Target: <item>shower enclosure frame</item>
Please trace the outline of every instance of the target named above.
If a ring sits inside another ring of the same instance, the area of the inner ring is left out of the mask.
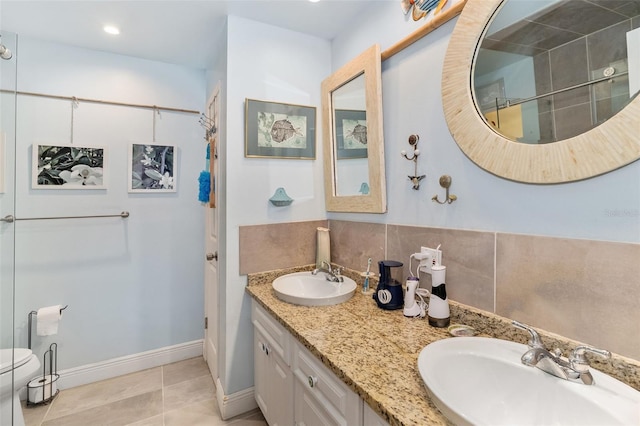
[[[16,179],[16,161],[17,93],[17,67],[18,35],[0,30],[0,48],[4,53],[8,48],[12,55],[4,54],[0,57],[0,181],[0,216],[15,215],[16,199],[15,183]],[[16,239],[15,224],[2,222],[0,228],[0,349],[12,349],[11,360],[12,364],[15,357],[15,328],[16,324],[15,305],[15,251]],[[3,420],[10,415],[12,424],[15,416],[12,405],[11,413],[0,413]],[[12,393],[15,392],[13,375],[11,371]]]

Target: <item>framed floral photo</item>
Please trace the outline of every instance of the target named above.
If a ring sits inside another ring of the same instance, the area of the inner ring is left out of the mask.
[[[32,189],[106,189],[106,173],[107,151],[105,147],[96,147],[76,145],[68,145],[32,144]]]
[[[315,159],[316,155],[315,149],[316,135],[316,109],[315,107],[245,99],[245,157],[301,159]]]
[[[173,145],[161,145],[153,143],[149,144],[138,144],[134,143],[130,145],[128,166],[129,170],[128,189],[129,193],[176,192],[177,184],[177,146]]]

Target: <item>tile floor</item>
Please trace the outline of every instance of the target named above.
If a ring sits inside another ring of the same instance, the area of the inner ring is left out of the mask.
[[[221,419],[216,401],[214,383],[203,357],[198,357],[118,377],[61,391],[50,405],[23,408],[26,426],[96,426],[100,425],[161,426],[197,426],[201,425],[266,426],[264,418],[258,410],[225,421]]]

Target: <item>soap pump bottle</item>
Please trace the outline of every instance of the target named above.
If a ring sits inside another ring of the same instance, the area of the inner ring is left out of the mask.
[[[445,285],[446,267],[438,263],[437,263],[431,267],[432,285],[428,311],[428,321],[431,326],[442,328],[449,326],[450,320],[450,312],[447,294]]]

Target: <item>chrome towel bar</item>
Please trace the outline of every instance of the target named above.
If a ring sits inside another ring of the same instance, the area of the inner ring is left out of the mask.
[[[74,219],[97,218],[104,218],[115,217],[128,218],[130,214],[128,211],[123,211],[119,214],[105,215],[98,215],[76,216],[71,216],[49,217],[41,217],[21,218],[17,218],[12,215],[8,215],[2,218],[0,218],[0,222],[12,223],[15,221],[41,220],[47,220],[70,219]]]

